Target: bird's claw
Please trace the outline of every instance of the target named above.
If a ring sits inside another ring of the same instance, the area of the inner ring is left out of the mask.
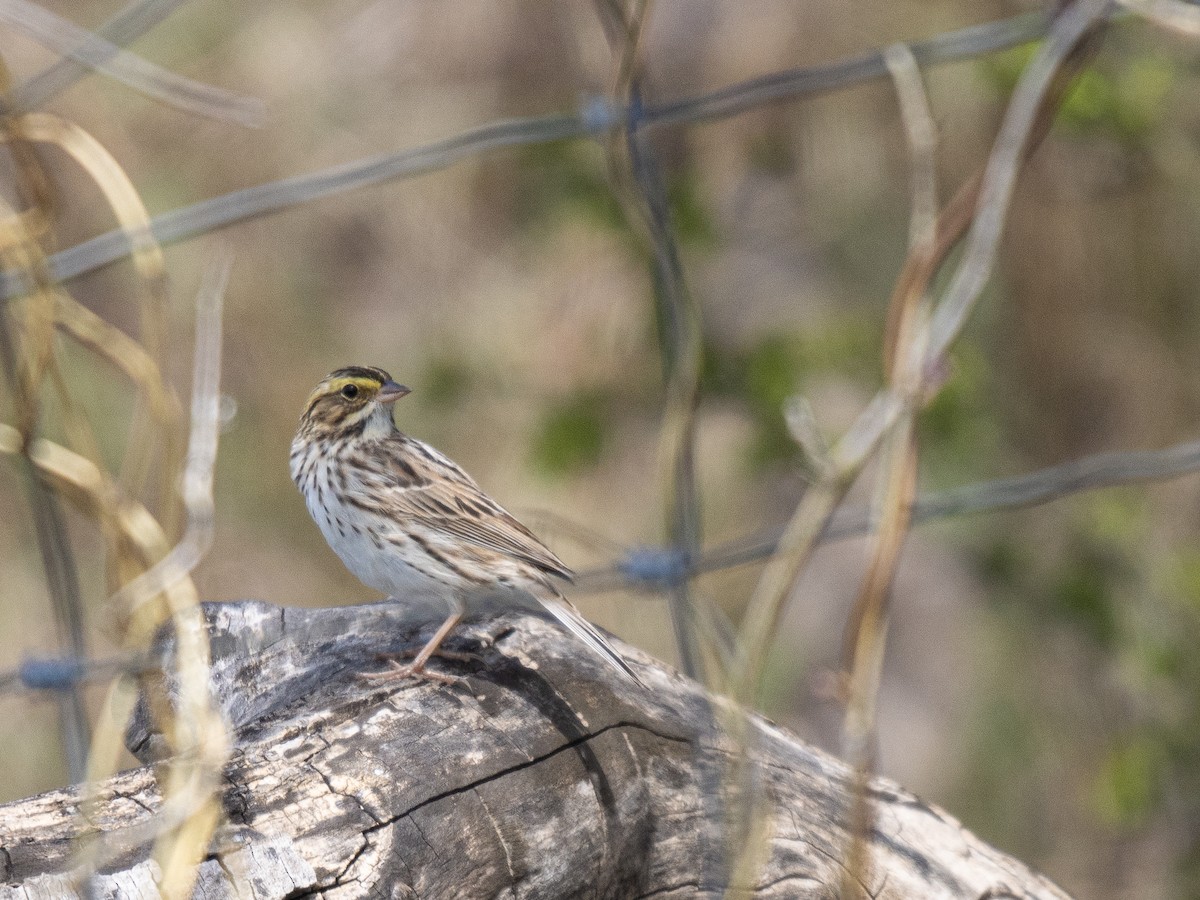
[[[394,659],[387,659],[387,669],[379,672],[360,673],[358,677],[370,684],[377,686],[391,684],[411,678],[422,680],[436,681],[448,685],[456,684],[462,679],[434,671],[415,663],[402,664]],[[436,655],[450,655],[440,653]]]

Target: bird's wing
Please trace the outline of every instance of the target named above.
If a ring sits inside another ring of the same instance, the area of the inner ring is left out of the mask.
[[[405,436],[402,443],[393,444],[381,459],[377,459],[364,483],[370,496],[397,517],[414,521],[431,530],[527,563],[543,573],[568,581],[573,579],[573,572],[527,528],[486,494],[470,476],[455,463],[433,448]],[[550,592],[539,592],[537,598],[554,617],[596,654],[638,684],[642,683],[630,665],[599,630],[589,622],[550,584]]]
[[[528,563],[544,573],[569,581],[574,574],[523,525],[486,495],[470,480],[471,492],[463,484],[438,481],[419,487],[405,488],[394,494],[405,507],[405,514],[417,518],[428,527],[476,545]],[[536,592],[535,597],[559,622],[602,659],[638,684],[643,684],[635,671],[608,639],[550,584],[550,590]]]
[[[469,543],[521,560],[550,575],[569,581],[573,579],[573,572],[529,530],[504,509],[481,493],[475,498],[466,501],[457,491],[452,497],[433,497],[438,492],[430,487],[412,493],[413,506],[425,510],[424,520],[432,527]],[[454,503],[460,512],[448,514],[430,510],[431,505],[436,509],[447,503]]]
[[[429,529],[527,563],[546,574],[568,581],[573,580],[573,572],[527,528],[485,493],[469,475],[450,459],[429,446],[407,437],[403,444],[388,452],[402,454],[376,470],[376,474],[383,476],[383,484],[368,485],[368,493],[378,496],[381,502],[398,517],[415,520]],[[374,493],[382,489],[382,496]]]

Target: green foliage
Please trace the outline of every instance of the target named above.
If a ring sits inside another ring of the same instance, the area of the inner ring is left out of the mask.
[[[1073,525],[1067,541],[1065,557],[1049,580],[1050,586],[1043,597],[1049,612],[1106,649],[1115,650],[1122,638],[1120,593],[1126,588],[1136,567],[1132,556],[1138,535],[1143,529],[1141,498],[1133,491],[1109,491],[1099,493],[1080,501],[1081,514]]]
[[[1097,494],[1079,502],[1081,513],[1070,526],[1063,553],[1055,570],[1039,580],[1049,586],[1034,594],[1052,617],[1074,629],[1102,648],[1115,652],[1125,639],[1122,621],[1122,594],[1128,587],[1135,566],[1131,557],[1140,523],[1140,507],[1133,493],[1109,492]]]
[[[518,182],[514,191],[514,218],[520,228],[551,231],[564,220],[579,219],[591,225],[622,233],[627,231],[624,213],[610,186],[602,149],[592,142],[565,141],[556,143],[530,146],[520,151],[522,163],[516,169]]]
[[[729,350],[709,342],[704,346],[701,377],[702,388],[706,394],[736,398],[744,403],[754,422],[756,431],[750,458],[756,469],[773,462],[796,459],[797,449],[787,433],[783,418],[782,405],[785,399],[800,389],[801,373],[804,366],[802,341],[797,335],[772,332],[751,346]]]
[[[776,175],[791,175],[796,168],[795,155],[790,136],[784,129],[772,129],[764,133],[753,136],[748,145],[747,152],[750,165],[764,173]]]
[[[805,364],[804,348],[801,342],[776,334],[768,336],[747,350],[741,359],[742,383],[747,397],[754,406],[778,410],[787,398],[797,390],[800,373]]]
[[[1076,744],[1074,766],[1088,766],[1075,818],[1090,817],[1099,836],[1119,842],[1127,830],[1161,831],[1164,823],[1200,823],[1200,772],[1195,763],[1200,742],[1200,600],[1200,550],[1170,550],[1157,589],[1146,580],[1146,499],[1138,491],[1124,488],[1074,500],[1059,541],[1041,545],[1004,528],[976,557],[992,588],[988,594],[1007,599],[997,619],[1019,650],[1004,654],[1029,659],[1027,670],[995,672],[978,740],[977,758],[965,783],[995,796],[974,796],[964,806],[966,815],[1001,840],[1019,844],[1025,825],[1010,813],[1044,801],[1044,787],[1030,781],[1029,772],[1063,751],[1064,730],[1086,727],[1090,746]],[[1097,674],[1087,690],[1065,709],[1054,708],[1055,694],[1043,681],[1063,671],[1055,658],[1038,658],[1039,649],[1052,644],[1038,629],[1079,635],[1082,653],[1073,656]],[[1200,868],[1183,853],[1176,876],[1182,896],[1196,896]],[[1029,759],[1011,752],[1006,742],[1014,738],[1023,741]],[[1019,689],[1028,695],[1014,704],[1000,703],[1006,692]],[[1197,842],[1196,826],[1184,824],[1181,840]]]
[[[1094,780],[1091,793],[1091,805],[1102,821],[1109,825],[1128,827],[1144,824],[1160,803],[1164,758],[1162,746],[1159,739],[1146,732],[1137,732],[1117,738],[1109,749]]]
[[[797,342],[789,341],[780,335],[769,336],[747,351],[741,362],[741,387],[756,424],[756,435],[750,454],[752,464],[761,467],[780,461],[799,459],[798,447],[788,432],[783,415],[783,403],[800,389],[800,373],[805,364],[804,348]]]
[[[999,455],[1000,426],[995,417],[992,374],[987,360],[979,348],[968,339],[960,341],[950,361],[950,377],[920,415],[919,422],[923,467],[931,476],[934,486],[943,486],[977,477],[981,466]]]
[[[562,142],[553,144],[531,146],[521,151],[524,164],[518,167],[518,184],[514,192],[514,216],[519,227],[549,232],[566,220],[581,220],[590,225],[631,237],[633,236],[622,205],[615,195],[602,149],[596,144],[584,142]],[[667,174],[666,192],[676,239],[680,245],[701,248],[714,246],[716,239],[716,229],[702,199],[701,190],[704,183],[698,170],[675,167]]]
[[[1035,691],[1024,677],[1028,670],[1021,670],[989,685],[963,736],[970,746],[973,764],[958,788],[953,806],[969,826],[987,839],[1002,842],[1006,849],[1019,855],[1027,855],[1038,848],[1031,798],[1037,796],[1038,758],[1042,750],[1039,740],[1044,733],[1039,727]]]
[[[709,213],[702,201],[700,190],[703,182],[694,167],[671,172],[667,184],[667,195],[676,238],[681,245],[696,248],[712,247],[716,240],[716,230]]]
[[[1066,563],[1047,593],[1048,611],[1074,626],[1097,643],[1111,649],[1116,635],[1114,600],[1104,558],[1093,551],[1086,550]]]
[[[446,356],[440,356],[429,361],[420,379],[419,397],[423,405],[438,407],[452,407],[458,404],[470,389],[472,374],[468,365],[462,360]]]
[[[608,406],[602,393],[592,390],[583,390],[548,408],[536,430],[533,445],[534,464],[543,472],[557,476],[564,476],[580,471],[597,463],[605,449]]]
[[[1178,551],[1170,567],[1169,578],[1173,590],[1195,614],[1200,615],[1200,551],[1189,547]]]
[[[990,585],[997,588],[1012,588],[1029,568],[1030,562],[1024,546],[1015,535],[1008,531],[999,531],[972,554],[977,573]]]
[[[1098,541],[1104,542],[1118,552],[1123,547],[1126,553],[1146,530],[1147,524],[1144,513],[1145,497],[1143,493],[1133,488],[1115,488],[1089,495],[1084,509],[1085,515],[1084,529]]]
[[[845,315],[804,333],[769,332],[748,346],[729,351],[710,342],[704,349],[702,384],[707,394],[736,397],[744,402],[754,421],[756,433],[749,455],[752,466],[757,469],[781,462],[799,462],[800,454],[784,423],[783,406],[790,397],[803,392],[807,378],[833,373],[874,385],[881,383],[879,333],[877,327],[863,316]],[[932,470],[953,481],[977,472],[980,460],[991,458],[999,441],[999,427],[989,412],[990,369],[982,353],[966,341],[955,355],[953,375],[921,416],[922,453]]]
[[[1142,607],[1126,619],[1131,635],[1125,661],[1144,722],[1122,751],[1130,759],[1121,759],[1107,767],[1116,771],[1117,786],[1100,783],[1097,792],[1098,808],[1123,824],[1139,825],[1154,816],[1191,824],[1184,839],[1191,842],[1192,850],[1181,854],[1177,862],[1177,882],[1181,896],[1200,896],[1200,772],[1196,747],[1200,747],[1200,657],[1195,650],[1200,644],[1200,552],[1187,545],[1168,554],[1163,591],[1151,593]]]
[[[1165,97],[1174,82],[1174,73],[1170,64],[1161,57],[1144,56],[1132,60],[1118,76],[1104,74],[1094,69],[1087,70],[1079,79],[1063,110],[1063,123],[1081,132],[1110,131],[1113,135],[1131,144],[1144,141],[1161,120]]]
[[[1107,652],[1117,652],[1127,639],[1123,606],[1137,570],[1133,558],[1141,507],[1110,492],[1078,501],[1079,514],[1065,525],[1060,541],[1040,548],[1030,544],[1028,535],[999,524],[987,529],[973,555],[977,573],[989,584],[989,594],[1014,610],[1019,616],[1032,615],[1035,623],[1068,628]]]
[[[744,403],[754,422],[755,436],[748,455],[751,467],[759,469],[781,462],[799,463],[802,454],[787,430],[783,414],[784,403],[792,396],[803,392],[806,376],[834,371],[852,376],[879,377],[873,371],[878,354],[876,329],[864,317],[848,316],[830,322],[823,328],[803,333],[769,332],[750,345],[729,350],[709,342],[703,350],[702,387],[707,394],[737,398]]]
[[[1078,77],[1060,109],[1057,121],[1078,134],[1105,134],[1130,145],[1144,143],[1161,121],[1166,105],[1165,100],[1177,77],[1176,65],[1164,55],[1142,54],[1125,60],[1120,71],[1113,73],[1094,67],[1087,69]],[[1009,94],[1037,49],[1031,44],[996,55],[979,64],[999,91]]]

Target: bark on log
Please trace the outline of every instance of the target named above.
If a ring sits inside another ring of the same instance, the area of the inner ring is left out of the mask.
[[[449,641],[453,650],[490,636],[470,660],[434,662],[441,671],[462,676],[454,686],[410,681],[380,689],[355,676],[382,667],[377,656],[418,646],[410,612],[395,604],[320,609],[287,609],[249,601],[206,605],[214,649],[214,687],[236,731],[236,752],[226,774],[225,822],[200,870],[196,896],[208,898],[683,898],[720,896],[723,852],[721,770],[735,750],[715,726],[710,699],[699,686],[629,650],[648,690],[624,679],[553,624],[535,616],[512,612],[491,618]],[[870,786],[877,812],[863,894],[878,898],[1066,898],[1064,891],[969,833],[951,817],[881,778]],[[773,802],[769,842],[750,897],[760,898],[836,897],[841,883],[852,775],[843,764],[756,717],[758,777]],[[65,871],[79,823],[74,792],[63,790],[0,807],[0,898],[69,896]],[[160,801],[152,766],[120,774],[103,787],[99,823],[111,840],[138,833]],[[134,843],[96,882],[102,897],[156,897],[146,846]],[[160,745],[142,722],[130,732],[130,746],[143,762],[151,762]]]

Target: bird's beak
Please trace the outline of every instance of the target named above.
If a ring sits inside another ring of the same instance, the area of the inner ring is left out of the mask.
[[[412,392],[408,387],[398,384],[392,381],[387,381],[381,387],[376,397],[377,401],[384,404],[390,404]]]

